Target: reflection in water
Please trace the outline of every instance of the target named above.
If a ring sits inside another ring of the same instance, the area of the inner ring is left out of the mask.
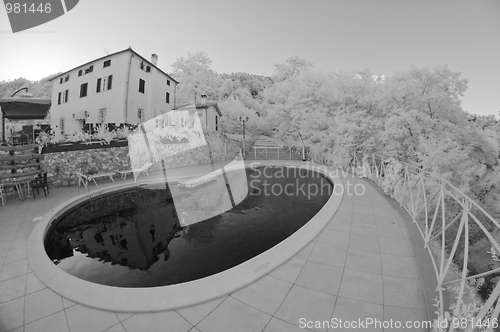
[[[288,187],[290,194],[295,186],[307,187],[312,184],[332,188],[331,184],[324,178],[316,173],[295,174],[267,177],[271,172],[247,169],[246,198],[230,210],[201,222],[182,227],[176,212],[183,213],[177,204],[173,204],[172,198],[161,185],[154,189],[135,189],[116,193],[78,206],[54,223],[48,234],[45,246],[50,258],[61,268],[69,273],[88,281],[123,287],[148,287],[168,285],[202,278],[225,270],[241,263],[259,254],[280,242],[304,225],[325,203],[331,192],[325,192],[309,197],[300,191],[291,195],[266,193],[265,188]],[[188,189],[170,184],[171,192],[177,191],[189,201],[190,212],[196,206],[213,206],[213,201],[221,198],[213,193],[211,185],[200,185],[192,195]],[[226,184],[221,173],[214,182]],[[228,171],[227,177],[230,184],[235,173]]]

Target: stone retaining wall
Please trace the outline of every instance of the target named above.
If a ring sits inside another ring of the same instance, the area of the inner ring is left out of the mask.
[[[112,147],[99,149],[70,151],[49,153],[44,153],[40,161],[41,167],[44,171],[48,172],[49,185],[53,187],[68,186],[77,184],[77,178],[74,172],[79,171],[85,174],[92,173],[112,172],[131,168],[132,164],[129,155],[129,146],[124,147]],[[242,147],[242,142],[228,138],[223,134],[213,133],[206,136],[206,141],[211,145],[212,157],[214,162],[234,159],[237,153]],[[197,148],[171,155],[165,159],[167,169],[210,163],[210,148],[206,145]],[[161,161],[155,161],[150,171],[162,170]],[[172,144],[170,149],[182,151],[181,144]],[[247,142],[247,149],[251,148]]]

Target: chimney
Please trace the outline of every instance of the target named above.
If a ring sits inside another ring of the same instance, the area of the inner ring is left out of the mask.
[[[151,59],[151,63],[156,66],[157,66],[158,59],[158,55],[156,54],[152,54]]]
[[[207,101],[207,95],[205,94],[201,94],[201,104],[205,104]]]

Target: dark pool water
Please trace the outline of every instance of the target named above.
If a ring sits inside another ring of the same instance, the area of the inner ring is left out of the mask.
[[[101,284],[120,287],[155,287],[187,282],[215,274],[240,264],[271,248],[293,234],[315,215],[326,202],[333,191],[333,186],[328,180],[318,173],[303,169],[292,169],[283,167],[246,169],[248,194],[244,200],[233,208],[212,218],[184,227],[180,226],[175,205],[165,185],[160,185],[150,188],[139,188],[118,192],[78,205],[53,222],[46,237],[45,248],[52,261],[65,271],[84,280]],[[206,195],[210,195],[209,186]]]

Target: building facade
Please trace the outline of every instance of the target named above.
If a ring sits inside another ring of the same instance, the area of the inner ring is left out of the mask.
[[[124,124],[137,124],[153,118],[172,110],[175,104],[177,81],[157,67],[158,56],[153,53],[151,60],[147,60],[130,48],[94,60],[63,73],[51,79],[53,83],[50,114],[51,118],[51,127],[57,135],[71,134],[94,127],[101,124],[113,124],[117,126]]]
[[[170,124],[190,127],[195,115],[199,120],[204,131],[213,132],[220,131],[221,126],[220,121],[222,114],[216,102],[212,101],[208,101],[206,95],[202,95],[200,100],[202,101],[174,108],[173,112],[168,113],[162,116]]]

